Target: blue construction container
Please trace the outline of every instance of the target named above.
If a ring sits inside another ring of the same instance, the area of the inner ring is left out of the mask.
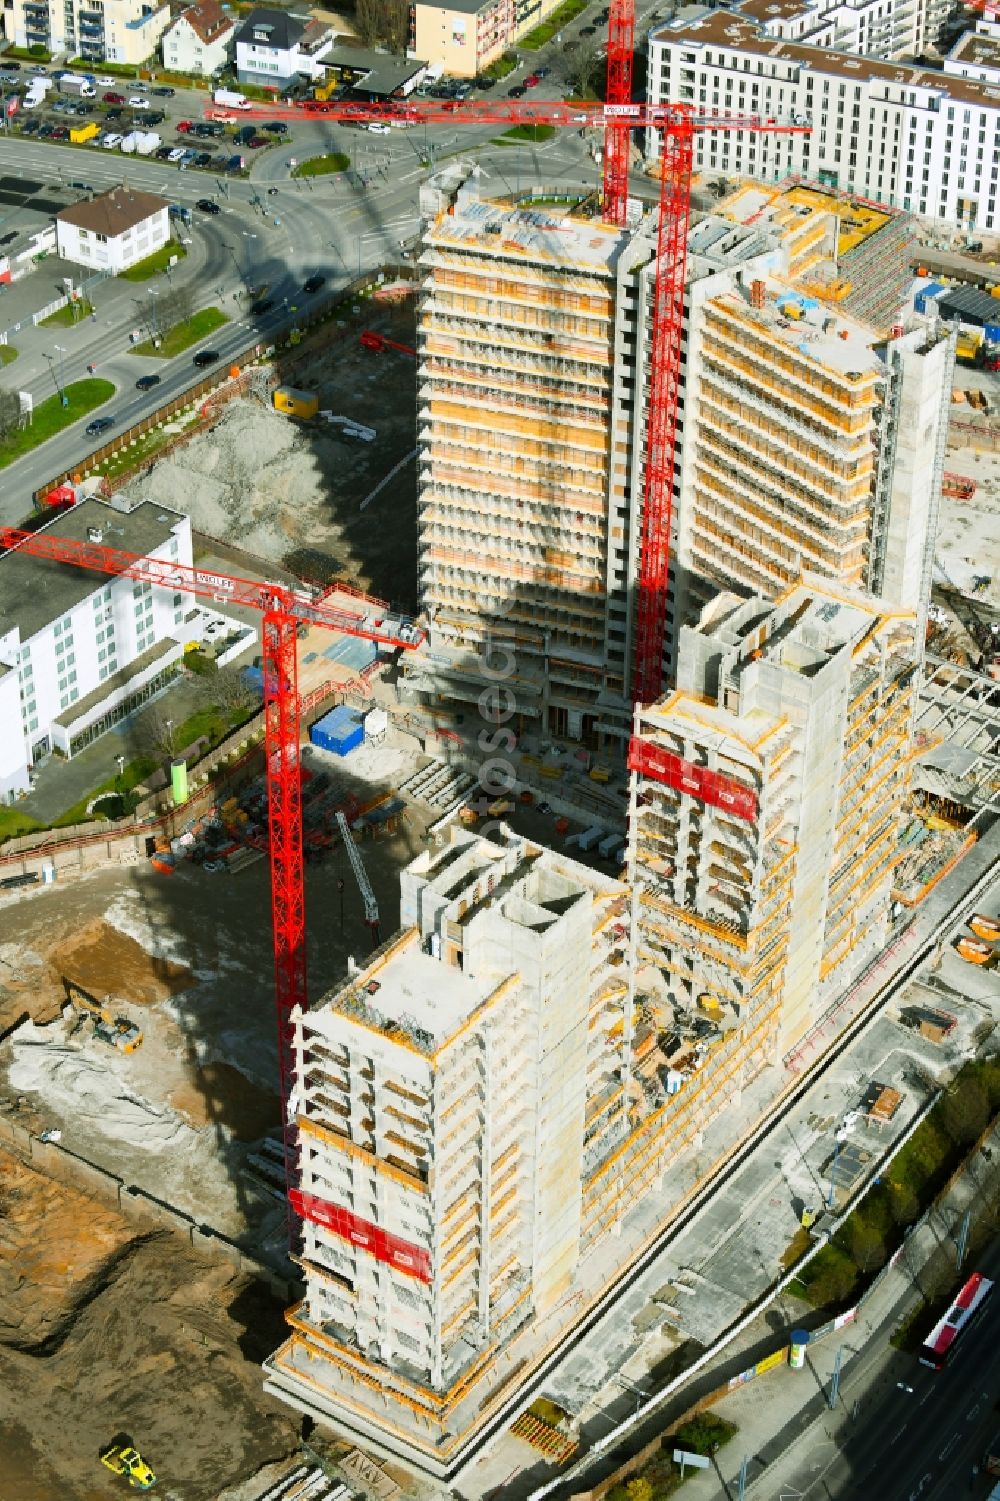
[[[344,704],[332,710],[313,725],[309,733],[311,744],[344,757],[364,740],[364,725],[356,712]]]
[[[988,344],[995,345],[1000,344],[1000,323],[996,324],[986,324],[984,327],[984,337]]]
[[[925,314],[928,310],[928,305],[939,297],[946,289],[944,284],[932,282],[917,290],[914,300],[915,311],[919,314]]]

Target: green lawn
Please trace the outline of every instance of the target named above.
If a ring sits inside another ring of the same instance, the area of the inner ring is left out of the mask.
[[[32,817],[19,811],[16,806],[5,806],[0,808],[0,842],[36,830],[42,826]]]
[[[505,132],[492,144],[505,145],[525,141],[538,142],[550,140],[556,133],[556,127],[547,125],[536,125],[526,124],[513,127]]]
[[[4,366],[13,362],[18,356],[18,350],[8,344],[4,343],[0,345],[0,366]]]
[[[115,394],[115,387],[112,382],[101,379],[89,379],[70,383],[63,388],[69,404],[63,408],[58,396],[53,395],[35,406],[30,426],[0,442],[0,468],[7,466],[65,428],[88,414]]]
[[[148,754],[138,757],[124,766],[121,778],[116,773],[97,785],[58,817],[51,826],[55,828],[67,827],[87,821],[87,806],[101,794],[120,790],[129,791],[141,783],[160,765],[163,758]],[[98,817],[99,813],[90,816]]]
[[[537,50],[550,41],[563,26],[585,11],[588,0],[565,0],[547,19],[521,39],[519,46],[525,50]]]
[[[188,320],[179,324],[163,337],[158,348],[154,348],[151,339],[134,346],[130,351],[136,355],[164,359],[170,358],[188,348],[206,335],[230,321],[227,315],[218,307],[211,307],[195,314]]]
[[[186,248],[182,243],[170,241],[152,254],[128,269],[119,273],[120,279],[135,282],[147,280],[165,270],[171,263],[172,258],[183,258],[187,253]]]
[[[484,76],[499,80],[508,76],[517,68],[517,55],[513,52],[508,52],[485,68],[482,72]]]
[[[3,52],[4,57],[21,59],[39,63],[46,63],[51,61],[51,53],[41,45],[37,45],[30,48],[25,48],[14,46],[7,47]]]
[[[300,177],[307,177],[325,175],[342,172],[348,169],[350,162],[349,156],[341,151],[309,159],[299,165],[292,175]]]
[[[90,315],[93,310],[92,304],[84,298],[74,302],[72,302],[42,320],[39,326],[67,327],[73,326]]]

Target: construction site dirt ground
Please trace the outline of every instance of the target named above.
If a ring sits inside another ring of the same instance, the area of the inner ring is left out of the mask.
[[[189,512],[194,530],[239,546],[264,561],[283,562],[300,576],[323,581],[338,575],[410,612],[416,608],[416,370],[413,358],[397,351],[375,353],[359,346],[358,333],[369,327],[412,347],[416,333],[413,302],[395,305],[365,301],[296,350],[283,355],[272,373],[282,382],[317,393],[321,415],[305,423],[281,414],[268,401],[241,397],[229,403],[217,425],[151,466],[121,492],[126,503],[148,498]],[[372,441],[344,435],[344,425],[327,420],[325,413],[374,430]],[[391,475],[384,487],[369,500],[374,490]]]
[[[250,1254],[288,1272],[286,1213],[274,1190],[247,1172],[246,1156],[263,1136],[280,1136],[268,863],[264,859],[232,875],[214,875],[182,861],[173,877],[158,875],[146,865],[108,869],[5,900],[0,907],[0,1087],[0,1113],[30,1131],[58,1130],[65,1147],[238,1242]],[[190,1247],[181,1232],[145,1231],[113,1210],[0,1152],[0,1498],[4,1501],[92,1500],[122,1494],[123,1483],[98,1465],[99,1447],[126,1430],[163,1479],[162,1494],[180,1501],[205,1500],[296,1449],[297,1422],[263,1394],[259,1363],[285,1336],[281,1308],[264,1284]],[[373,943],[347,858],[334,852],[307,870],[308,959],[312,1000],[344,978],[349,954],[363,962]],[[360,846],[387,934],[399,924],[398,871],[422,849],[429,813],[410,805],[395,834]],[[388,745],[358,751],[336,771],[361,799],[413,772],[413,748]],[[67,985],[78,985],[139,1025],[144,1035],[139,1049],[127,1056],[95,1038],[92,1021],[67,1004]]]
[[[110,1501],[128,1494],[126,1483],[100,1465],[99,1453],[120,1434],[126,1433],[158,1474],[157,1493],[176,1501],[212,1501],[225,1486],[298,1449],[298,1425],[291,1414],[262,1393],[259,1362],[282,1334],[281,1309],[261,1283],[198,1254],[168,1230],[141,1233],[118,1213],[40,1175],[14,1157],[0,1151],[0,1493],[5,1501]]]

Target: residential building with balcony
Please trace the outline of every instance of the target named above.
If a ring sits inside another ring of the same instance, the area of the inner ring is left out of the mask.
[[[793,173],[866,199],[972,230],[1000,229],[1000,101],[993,81],[960,55],[944,70],[885,60],[892,53],[861,55],[813,39],[786,40],[776,34],[763,4],[748,9],[691,11],[650,32],[646,97],[654,104],[669,100],[693,104],[699,116],[718,116],[721,128],[698,130],[694,140],[694,171],[726,177],[749,177],[779,182]],[[725,128],[726,117],[750,115],[766,120],[794,120],[812,127],[807,133],[783,133]],[[658,132],[647,132],[647,153],[655,158],[660,150]],[[906,0],[899,12],[917,7],[920,0]],[[907,39],[904,51],[918,45]]]
[[[156,54],[163,34],[170,21],[170,5],[157,6],[137,0],[57,0],[15,0],[4,18],[7,34],[18,47],[43,46],[47,51],[97,63],[104,61],[135,65],[145,62]]]
[[[424,59],[449,76],[470,79],[493,63],[554,10],[559,0],[414,0],[411,9],[408,55]]]

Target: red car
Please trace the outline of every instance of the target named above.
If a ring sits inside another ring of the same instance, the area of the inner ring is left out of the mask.
[[[177,131],[184,133],[189,132],[192,128],[192,122],[188,120],[181,120],[176,127]]]
[[[532,88],[537,86],[541,82],[541,78],[536,74],[531,74],[525,78],[524,83],[527,88]]]
[[[120,105],[125,103],[125,96],[119,93],[111,91],[103,94],[103,102],[110,104]]]

